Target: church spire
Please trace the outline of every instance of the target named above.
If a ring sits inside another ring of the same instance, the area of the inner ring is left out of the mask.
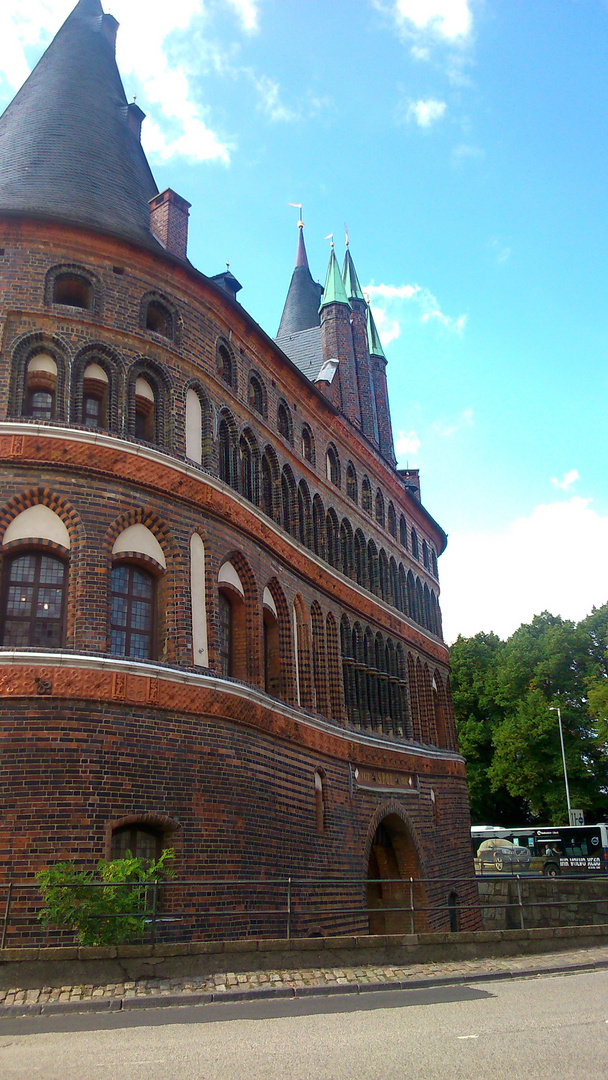
[[[321,300],[320,309],[332,303],[341,303],[350,306],[349,301],[344,285],[335,254],[334,245],[332,240],[330,255],[325,286]]]
[[[356,299],[364,301],[364,296],[361,288],[347,241],[346,249],[344,259],[342,275],[346,293],[349,299]]]
[[[370,356],[377,356],[386,359],[385,355],[375,323],[371,309],[371,306],[367,305],[367,324],[368,344]]]
[[[100,230],[148,245],[157,246],[150,229],[149,201],[159,192],[138,138],[143,113],[135,103],[128,104],[114,57],[117,21],[103,11],[100,0],[80,0],[0,119],[0,211],[34,214]]]
[[[276,338],[293,334],[320,325],[319,308],[319,301],[322,290],[321,286],[313,280],[310,272],[304,239],[304,224],[300,207],[300,212],[298,224],[298,238],[295,265]]]

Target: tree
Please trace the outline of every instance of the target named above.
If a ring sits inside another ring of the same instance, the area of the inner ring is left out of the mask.
[[[478,634],[474,639],[458,639],[452,650],[455,712],[461,750],[467,762],[473,821],[516,826],[540,819],[555,824],[567,821],[565,787],[557,717],[550,707],[560,706],[572,805],[579,806],[597,820],[606,816],[608,781],[608,757],[606,750],[608,723],[608,666],[606,658],[606,635],[608,631],[608,604],[577,624],[545,612],[520,627],[505,643],[493,635]],[[602,714],[604,728],[595,720]]]

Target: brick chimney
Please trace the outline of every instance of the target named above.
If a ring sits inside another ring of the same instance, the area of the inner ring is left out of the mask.
[[[191,204],[169,188],[150,199],[150,221],[151,231],[166,251],[182,259],[186,259],[187,249],[188,221],[188,214]]]

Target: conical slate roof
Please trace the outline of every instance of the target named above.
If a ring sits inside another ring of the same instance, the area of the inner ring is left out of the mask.
[[[114,41],[117,24],[111,15],[104,15],[100,0],[80,0],[26,81],[0,119],[0,211],[43,215],[102,230],[144,244],[158,246],[150,230],[149,200],[159,192],[139,140],[139,124],[143,115],[136,105],[128,105],[114,55]]]
[[[322,292],[322,287],[314,281],[310,273],[303,235],[304,224],[300,221],[298,225],[299,230],[298,243],[295,266],[284,307],[277,335],[278,338],[293,334],[320,324],[319,309],[319,303]]]
[[[359,281],[349,247],[347,246],[345,254],[342,274],[346,293],[349,299],[354,299],[364,300],[364,296]]]
[[[375,323],[370,306],[368,304],[367,311],[367,329],[368,345],[370,356],[374,356],[386,358]]]
[[[332,303],[342,303],[350,306],[343,281],[336,258],[333,242],[332,243],[325,286],[321,300],[320,307],[321,308]]]

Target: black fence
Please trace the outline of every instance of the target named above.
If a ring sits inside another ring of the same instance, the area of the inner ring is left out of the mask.
[[[479,908],[475,878],[395,879],[302,878],[288,877],[265,878],[164,880],[146,884],[105,882],[61,886],[66,889],[97,891],[125,889],[137,892],[136,908],[126,913],[92,915],[106,926],[113,920],[140,919],[141,932],[135,940],[154,943],[251,938],[282,938],[384,933],[414,933],[422,930],[479,929]],[[41,924],[40,918],[44,905],[38,882],[15,882],[0,886],[0,947],[74,945],[78,940],[75,930]]]
[[[168,943],[255,938],[289,938],[396,933],[407,934],[429,931],[481,930],[481,911],[486,925],[493,924],[499,912],[508,912],[508,925],[524,929],[541,924],[566,926],[599,921],[597,911],[608,911],[608,878],[577,878],[578,882],[594,881],[594,897],[586,900],[583,895],[560,897],[561,879],[536,879],[534,897],[528,896],[527,879],[515,876],[506,896],[479,896],[477,878],[389,879],[302,878],[295,877],[167,880],[145,884],[97,883],[73,886],[79,890],[129,889],[138,891],[136,909],[125,913],[97,915],[105,929],[111,920],[139,919],[139,927],[133,943]],[[43,899],[38,882],[0,884],[0,948],[78,945],[78,937],[74,929],[41,925]]]

